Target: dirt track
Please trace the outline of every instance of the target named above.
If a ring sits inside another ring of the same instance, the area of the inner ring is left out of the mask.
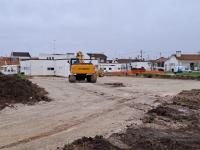
[[[158,79],[131,78],[119,77],[106,77],[104,78],[100,78],[96,84],[84,83],[78,83],[72,84],[68,83],[67,79],[59,78],[36,78],[32,79],[33,82],[46,89],[50,93],[50,97],[55,100],[48,103],[44,102],[33,106],[29,106],[17,105],[17,109],[13,109],[7,108],[0,112],[0,149],[18,149],[22,150],[29,149],[56,149],[57,146],[61,146],[83,136],[89,136],[102,135],[107,137],[113,133],[123,131],[127,125],[134,124],[138,125],[142,123],[141,119],[148,110],[159,104],[158,98],[169,95],[175,95],[183,90],[187,90],[195,88],[200,88],[199,82],[193,81]],[[108,84],[113,82],[122,82],[124,86],[119,86],[119,87]]]

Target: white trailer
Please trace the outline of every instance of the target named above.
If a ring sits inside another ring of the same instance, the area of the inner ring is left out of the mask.
[[[31,76],[57,76],[68,77],[70,73],[70,67],[69,60],[53,60],[40,59],[36,60],[24,60],[20,61],[20,65],[21,67],[20,72],[26,75]]]

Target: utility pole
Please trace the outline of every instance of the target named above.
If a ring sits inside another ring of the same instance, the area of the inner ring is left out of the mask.
[[[143,50],[140,50],[140,57],[142,61],[143,59]]]
[[[160,51],[160,59],[162,57],[162,53]]]

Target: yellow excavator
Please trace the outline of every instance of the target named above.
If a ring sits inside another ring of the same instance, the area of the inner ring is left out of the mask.
[[[91,63],[85,63],[84,60],[84,56],[82,52],[80,51],[76,54],[76,58],[71,59],[70,62],[70,69],[69,82],[73,83],[74,82],[83,80],[87,80],[87,82],[96,83],[97,79],[97,73],[95,65],[90,62]]]

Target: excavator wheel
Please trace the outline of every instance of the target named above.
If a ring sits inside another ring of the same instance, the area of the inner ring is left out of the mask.
[[[88,75],[86,79],[87,79],[87,82],[91,82],[91,75]]]
[[[92,74],[94,75],[91,75],[90,82],[92,83],[96,83],[97,79],[97,75],[96,74]]]
[[[76,76],[72,75],[70,75],[69,78],[69,82],[72,83],[76,82]]]

